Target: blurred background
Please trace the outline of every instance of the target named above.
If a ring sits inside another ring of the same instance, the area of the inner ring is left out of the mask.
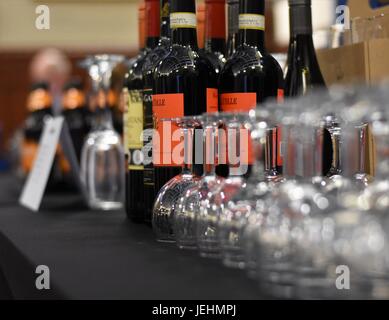
[[[52,90],[61,90],[60,86],[65,83],[70,77],[77,76],[86,82],[87,77],[86,72],[76,66],[76,62],[90,53],[119,53],[134,57],[138,49],[138,34],[137,9],[139,0],[47,0],[43,2],[36,0],[0,0],[0,149],[4,149],[4,142],[8,140],[14,130],[21,125],[27,114],[26,101],[31,83],[49,78],[50,82],[57,84],[58,88],[52,88]],[[287,0],[267,0],[267,49],[273,53],[281,53],[286,51],[289,38],[288,9]],[[326,39],[320,34],[324,30],[328,30],[335,20],[335,7],[339,4],[344,4],[345,0],[312,0],[313,6],[313,16],[316,47],[326,47]],[[50,30],[35,29],[36,7],[41,4],[49,5],[50,11]],[[375,1],[386,2],[386,0],[373,0]]]

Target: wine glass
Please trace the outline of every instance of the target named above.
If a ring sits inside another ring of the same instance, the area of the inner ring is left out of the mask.
[[[203,166],[203,174],[199,182],[187,190],[182,196],[178,203],[178,207],[173,222],[173,227],[178,247],[182,249],[197,249],[196,234],[196,222],[201,206],[213,189],[222,183],[223,179],[216,175],[217,153],[218,137],[219,139],[218,130],[221,124],[219,113],[204,114],[201,118],[202,131],[198,130],[197,133],[202,133],[203,145],[203,158],[202,162]]]
[[[265,165],[265,160],[269,155],[266,153],[274,147],[274,139],[268,139],[274,135],[274,126],[269,125],[269,112],[266,110],[250,110],[250,123],[249,127],[254,157],[254,161],[251,169],[251,173],[246,183],[228,203],[219,218],[219,238],[221,249],[222,261],[225,266],[230,267],[243,269],[246,265],[243,242],[244,236],[248,237],[252,227],[261,220],[261,215],[258,214],[257,207],[261,206],[263,197],[269,192],[275,180],[273,174],[271,179],[267,178],[269,167]],[[269,143],[273,145],[269,147]],[[245,234],[244,229],[247,229]]]
[[[91,131],[86,138],[82,151],[81,164],[81,177],[86,190],[89,207],[93,209],[108,210],[114,210],[122,208],[124,195],[124,152],[120,135],[113,129],[112,116],[108,104],[108,97],[112,73],[113,68],[124,60],[124,56],[103,54],[88,57],[80,65],[87,68],[92,81],[93,95],[97,102],[98,109],[95,112]]]
[[[237,193],[241,189],[245,187],[245,175],[248,174],[250,157],[249,135],[248,124],[249,117],[247,113],[225,113],[220,115],[226,130],[228,152],[228,156],[229,176],[213,188],[201,204],[199,213],[196,222],[196,231],[197,245],[199,250],[200,256],[210,258],[219,258],[221,254],[219,231],[219,223],[224,210],[227,204]]]
[[[183,118],[169,119],[162,119],[162,121],[167,121],[175,123],[181,130],[184,137],[184,159],[181,173],[166,183],[159,192],[156,198],[153,209],[152,224],[153,229],[158,241],[163,242],[175,242],[176,235],[173,226],[179,207],[178,201],[185,193],[185,191],[198,184],[199,176],[195,169],[199,167],[193,164],[194,137],[195,128],[199,126],[200,122],[200,117],[181,117]]]

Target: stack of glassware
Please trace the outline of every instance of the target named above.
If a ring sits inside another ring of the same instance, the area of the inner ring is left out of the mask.
[[[333,88],[330,92],[320,92],[279,105],[275,103],[269,103],[246,114],[207,114],[194,118],[175,119],[184,129],[186,164],[181,175],[169,182],[159,193],[154,207],[153,225],[158,240],[176,242],[179,248],[197,250],[202,257],[221,259],[225,266],[245,270],[250,278],[257,281],[262,293],[277,298],[330,299],[384,299],[389,298],[389,113],[389,96],[387,84],[376,87]],[[193,151],[200,153],[193,143],[198,129],[202,135],[203,174],[199,175],[191,161]],[[332,162],[328,173],[323,177],[323,154],[326,132],[330,134],[332,142]],[[216,168],[227,160],[229,174],[227,178],[218,176]],[[279,152],[283,155],[283,173],[276,172],[273,165]],[[367,169],[370,162],[375,162],[375,173]],[[282,139],[273,139],[276,131]],[[227,157],[223,153],[227,144]]]

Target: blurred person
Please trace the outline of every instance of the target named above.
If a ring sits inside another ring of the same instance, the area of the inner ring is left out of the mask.
[[[57,114],[61,111],[62,91],[63,87],[69,80],[72,70],[72,66],[69,59],[61,50],[54,48],[45,48],[35,54],[31,61],[30,68],[30,76],[33,83],[43,81],[49,83],[50,92],[53,99],[53,113]]]

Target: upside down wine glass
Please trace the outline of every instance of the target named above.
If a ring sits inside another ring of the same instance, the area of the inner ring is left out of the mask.
[[[81,163],[81,177],[87,193],[89,207],[93,209],[104,210],[113,210],[122,208],[124,195],[124,177],[125,173],[124,160],[124,151],[119,134],[114,130],[113,125],[112,115],[109,109],[108,101],[112,72],[115,66],[123,61],[125,57],[118,55],[107,55],[103,54],[89,57],[81,63],[81,67],[87,68],[92,81],[93,95],[97,103],[97,109],[94,113],[93,118],[92,130],[87,137],[82,150]]]
[[[197,245],[199,250],[200,256],[210,258],[220,258],[221,253],[219,233],[220,231],[219,226],[220,218],[224,211],[228,202],[236,195],[239,190],[245,186],[246,177],[249,172],[249,151],[251,147],[249,144],[249,132],[248,127],[249,121],[249,117],[247,113],[225,113],[220,115],[226,131],[219,131],[219,142],[227,141],[229,176],[213,188],[201,204],[199,213],[196,222],[196,231]],[[227,140],[220,137],[223,133],[227,136]],[[220,153],[225,153],[219,148]]]
[[[178,247],[182,249],[197,249],[196,228],[196,222],[202,205],[209,195],[212,190],[222,183],[223,178],[217,176],[215,171],[217,154],[216,153],[218,142],[218,130],[221,124],[219,113],[212,113],[210,114],[204,114],[201,118],[201,123],[202,129],[196,132],[202,134],[203,148],[202,152],[196,152],[198,157],[202,158],[201,161],[203,168],[203,174],[199,182],[187,190],[182,196],[178,203],[178,208],[173,223],[174,231]]]
[[[183,118],[171,119],[162,119],[162,121],[174,122],[180,128],[184,138],[183,143],[184,154],[183,161],[183,165],[181,173],[166,183],[159,192],[154,203],[152,221],[152,226],[158,242],[175,242],[177,237],[179,238],[181,234],[177,234],[173,228],[174,222],[177,218],[177,211],[179,207],[178,201],[185,193],[190,188],[197,185],[201,171],[198,170],[199,166],[193,163],[193,152],[195,145],[194,134],[195,130],[200,124],[200,118],[196,117],[181,117]]]
[[[261,205],[261,200],[271,188],[275,175],[271,175],[272,179],[267,179],[267,175],[269,167],[265,165],[265,158],[272,156],[266,153],[270,148],[266,147],[269,143],[273,144],[274,142],[268,138],[274,136],[274,127],[269,126],[269,113],[265,110],[252,110],[250,113],[250,135],[252,143],[253,159],[254,157],[250,175],[246,183],[234,197],[227,204],[219,218],[219,238],[221,249],[222,261],[225,266],[230,267],[243,269],[246,265],[246,260],[244,254],[244,234],[248,237],[249,230],[244,233],[246,228],[250,229],[261,220],[261,215],[256,213],[256,208]]]

